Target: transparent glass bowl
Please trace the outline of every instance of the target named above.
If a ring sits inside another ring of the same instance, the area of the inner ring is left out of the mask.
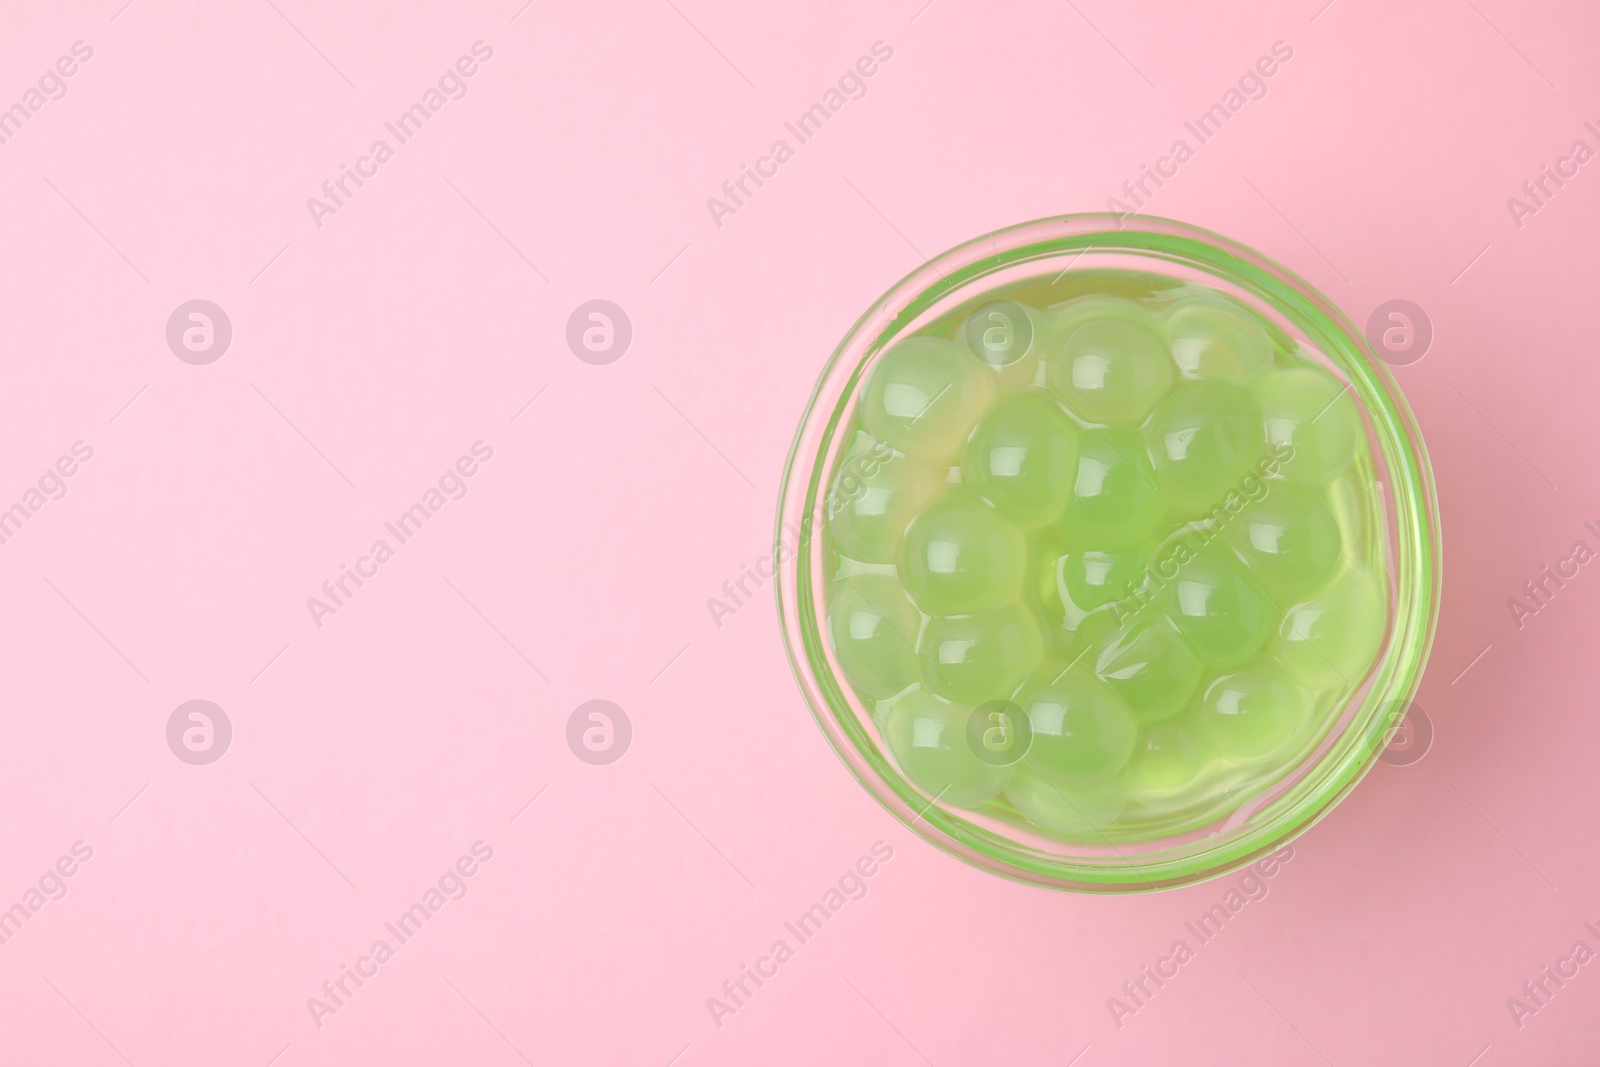
[[[1304,280],[1249,247],[1187,224],[1158,218],[1079,214],[1029,222],[974,239],[934,258],[895,285],[858,320],[829,359],[807,407],[785,469],[776,534],[779,615],[794,675],[820,726],[853,775],[896,817],[930,843],[982,869],[1024,882],[1073,891],[1117,893],[1147,891],[1203,881],[1255,861],[1303,832],[1331,809],[1371,767],[1414,695],[1432,639],[1437,616],[1440,552],[1431,470],[1414,421],[1387,370],[1336,306]],[[1355,398],[1370,455],[1366,484],[1376,550],[1372,564],[1387,578],[1387,628],[1374,663],[1307,754],[1267,787],[1232,804],[1220,797],[1205,821],[1152,836],[1070,842],[979,812],[947,807],[899,773],[869,708],[844,680],[826,634],[825,499],[844,454],[865,377],[885,348],[996,288],[1096,269],[1130,271],[1209,286],[1249,306],[1344,383]]]

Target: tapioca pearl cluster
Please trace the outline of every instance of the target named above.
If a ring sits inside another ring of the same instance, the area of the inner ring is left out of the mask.
[[[863,392],[862,426],[895,450],[828,524],[843,555],[873,565],[871,595],[834,593],[829,629],[842,670],[863,695],[884,701],[880,715],[892,755],[910,779],[953,806],[975,807],[1001,796],[1034,824],[1066,834],[1106,825],[1133,803],[1146,813],[1182,806],[1218,766],[1269,761],[1302,733],[1315,691],[1364,672],[1378,639],[1344,639],[1344,621],[1384,616],[1376,585],[1358,568],[1329,583],[1345,552],[1322,492],[1356,454],[1354,401],[1322,370],[1273,367],[1270,342],[1259,326],[1224,299],[1185,298],[1159,316],[1133,301],[1093,296],[1046,313],[1002,301],[978,310],[955,342],[913,337],[886,353]],[[1115,610],[1132,587],[1148,594],[1150,564],[1191,512],[1210,512],[1242,483],[1266,447],[1286,445],[1274,454],[1315,455],[1232,518],[1226,535],[1190,555],[1131,622]],[[962,733],[973,707],[1007,697],[1027,703],[1037,749],[1019,766],[997,768],[975,757]],[[1150,335],[1158,337],[1168,374],[1149,370]],[[969,387],[983,404],[951,403],[950,392]],[[990,344],[972,341],[980,313],[987,315]],[[1276,602],[1294,603],[1278,628]],[[1125,424],[1094,424],[1089,413]],[[1016,355],[1017,337],[1034,339]]]
[[[1267,766],[1295,751],[1309,735],[1320,695],[1355,685],[1369,668],[1385,635],[1386,613],[1382,592],[1369,571],[1352,563],[1315,594],[1289,607],[1261,652],[1225,669],[1209,669],[1201,679],[1198,697],[1174,719],[1143,735],[1142,743],[1155,743],[1163,754],[1137,752],[1128,774],[1129,796],[1152,808],[1183,793],[1179,780],[1190,773],[1189,784],[1202,781],[1209,765],[1220,759],[1218,767]],[[1162,784],[1157,788],[1140,777],[1159,767]],[[1201,758],[1191,758],[1191,745]]]
[[[1053,678],[1040,678],[1023,686],[1013,705],[1027,718],[1032,735],[1025,757],[1013,766],[996,766],[975,758],[967,744],[964,706],[918,690],[896,702],[889,713],[884,734],[902,771],[922,788],[955,806],[976,807],[1003,791],[1007,799],[1033,823],[1055,832],[1083,834],[1110,823],[1125,807],[1127,796],[1115,780],[1133,755],[1139,731],[1125,703],[1089,671],[1065,671]]]

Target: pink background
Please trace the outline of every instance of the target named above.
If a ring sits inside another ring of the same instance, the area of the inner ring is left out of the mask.
[[[94,55],[0,151],[4,389],[0,389],[0,507],[16,502],[79,439],[95,456],[0,551],[6,635],[0,908],[20,899],[80,839],[95,854],[0,951],[1,1061],[34,1064],[1034,1064],[1553,1064],[1600,1058],[1600,965],[1587,966],[1519,1029],[1505,1002],[1600,923],[1600,860],[1594,852],[1600,568],[1587,567],[1519,631],[1505,603],[1597,521],[1593,292],[1600,252],[1600,163],[1590,164],[1519,230],[1505,202],[1600,120],[1596,10],[1580,0],[1254,2],[739,4],[718,0],[317,5],[301,0],[8,3],[0,40],[0,107],[17,100],[79,39]],[[1139,898],[1089,899],[1025,888],[974,871],[925,845],[864,795],[823,741],[789,676],[768,588],[718,629],[705,602],[765,551],[790,438],[823,360],[860,311],[924,257],[1000,225],[1103,205],[1281,39],[1295,56],[1158,194],[1150,210],[1226,232],[1302,272],[1362,323],[1383,300],[1417,301],[1438,332],[1427,358],[1396,371],[1434,457],[1448,558],[1442,622],[1420,698],[1438,733],[1422,763],[1379,767],[1215,940],[1119,1029],[1106,1004],[1234,881]],[[881,39],[894,59],[736,215],[714,225],[704,203]],[[705,1005],[879,839],[895,852],[853,901],[719,1029]],[[305,603],[481,439],[494,458],[320,630]],[[320,1029],[305,1004],[480,839],[494,859]],[[320,229],[304,206],[480,38],[494,58]],[[592,297],[616,301],[633,321],[632,347],[608,367],[580,362],[563,340],[569,313]],[[220,362],[191,367],[166,347],[167,316],[194,297],[225,308],[235,337]],[[596,697],[624,707],[635,735],[620,763],[591,767],[567,748],[567,716]],[[191,698],[225,708],[235,736],[219,763],[187,766],[166,747],[167,717]]]

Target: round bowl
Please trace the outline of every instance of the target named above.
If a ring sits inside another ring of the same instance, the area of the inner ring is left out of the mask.
[[[1029,222],[976,238],[930,260],[889,289],[853,326],[824,367],[799,427],[784,474],[775,535],[777,602],[787,649],[797,682],[829,742],[860,783],[906,826],[929,842],[972,865],[1018,881],[1071,891],[1120,893],[1148,891],[1199,882],[1251,863],[1286,844],[1326,814],[1370,769],[1409,706],[1429,651],[1437,615],[1440,551],[1432,477],[1420,434],[1390,375],[1350,322],[1327,297],[1282,266],[1244,245],[1184,223],[1152,217],[1079,214]],[[1387,594],[1385,630],[1370,668],[1326,714],[1325,725],[1271,781],[1243,790],[1219,790],[1187,818],[1112,836],[1099,831],[1065,838],[990,812],[955,808],[911,782],[898,768],[871,707],[845,680],[827,634],[827,496],[850,446],[863,384],[879,358],[894,342],[945,320],[997,290],[1071,294],[1084,279],[1116,275],[1213,289],[1245,305],[1300,357],[1334,374],[1353,398],[1367,446],[1357,474],[1371,566]]]

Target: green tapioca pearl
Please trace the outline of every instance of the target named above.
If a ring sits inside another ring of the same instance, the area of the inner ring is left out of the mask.
[[[1166,723],[1147,729],[1141,736],[1123,778],[1131,798],[1147,803],[1158,803],[1186,790],[1198,779],[1205,765],[1204,754],[1189,732],[1178,724]]]
[[[896,562],[908,524],[948,486],[932,471],[877,442],[852,454],[842,462],[826,499],[827,527],[838,550],[850,559],[877,564]]]
[[[1293,450],[1280,464],[1281,473],[1289,480],[1321,486],[1347,466],[1354,457],[1361,431],[1361,420],[1347,387],[1325,371],[1314,367],[1299,367],[1271,372],[1255,388],[1268,443],[1281,451],[1286,446]]]
[[[1281,480],[1264,481],[1266,496],[1246,506],[1226,528],[1224,536],[1268,592],[1292,596],[1315,589],[1332,576],[1341,559],[1341,537],[1336,519],[1319,494]]]
[[[916,690],[897,701],[889,712],[884,735],[897,766],[908,779],[931,796],[937,796],[941,804],[964,808],[974,808],[996,797],[1010,776],[1010,768],[985,763],[973,754],[965,734],[970,711],[930,693]]]
[[[1044,656],[1044,641],[1034,614],[1019,605],[1010,604],[991,611],[958,617],[933,617],[924,628],[918,646],[921,676],[926,689],[972,708],[990,701],[1009,699],[1026,677],[1037,668]]]
[[[1020,771],[1015,773],[1005,787],[1004,795],[1030,822],[1047,831],[1066,836],[1103,840],[1101,830],[1113,822],[1126,804],[1126,795],[1118,782],[1089,789],[1064,789],[1038,776]]]
[[[1087,422],[1114,425],[1137,425],[1169,390],[1175,373],[1163,337],[1144,320],[1117,317],[1094,319],[1076,327],[1065,337],[1061,350],[1050,358],[1047,369],[1048,381],[1067,406]]]
[[[847,679],[858,691],[871,698],[887,698],[918,681],[920,676],[916,645],[923,618],[895,579],[879,574],[860,574],[837,582],[829,610],[829,631],[835,653]]]
[[[1216,382],[1196,382],[1179,387],[1158,406],[1146,429],[1158,481],[1169,502],[1184,512],[1204,512],[1223,502],[1238,486],[1262,452],[1264,437],[1259,413],[1251,394],[1240,388]]]
[[[862,401],[862,418],[869,433],[909,456],[933,463],[952,462],[975,424],[991,403],[995,384],[986,370],[964,347],[950,341],[928,337],[912,337],[898,343],[883,354],[869,373]]]
[[[1338,576],[1326,589],[1305,601],[1289,608],[1271,648],[1274,656],[1297,680],[1314,689],[1357,684],[1364,678],[1384,638],[1387,625],[1387,604],[1381,589],[1368,572],[1355,566]]]
[[[1087,431],[1080,438],[1078,463],[1068,507],[1059,527],[1064,541],[1071,546],[1117,548],[1141,542],[1154,534],[1167,510],[1141,434],[1136,430],[1100,429]]]
[[[1192,551],[1182,544],[1158,560],[1157,573],[1164,580],[1156,601],[1202,665],[1217,668],[1232,667],[1245,661],[1264,645],[1277,618],[1272,607],[1253,583],[1241,562],[1230,552],[1215,542]],[[1176,573],[1169,581],[1161,571],[1177,562]]]
[[[1019,592],[1026,564],[1026,544],[1020,531],[1010,520],[970,493],[957,491],[932,505],[912,522],[900,551],[900,577],[915,603],[930,615],[959,615],[986,610],[1014,600]]]
[[[1238,671],[1215,679],[1206,689],[1194,717],[1197,734],[1214,752],[1236,762],[1263,760],[1282,753],[1300,739],[1311,717],[1311,696],[1277,664],[1269,660],[1259,660]]]
[[[1054,571],[1064,597],[1084,612],[1091,612],[1107,605],[1121,603],[1136,595],[1143,585],[1148,574],[1152,546],[1147,542],[1114,549],[1075,549],[1064,553],[1056,563]]]
[[[999,404],[978,425],[963,451],[962,482],[1025,530],[1058,520],[1069,498],[1076,469],[1078,429],[1057,406],[1042,396],[1026,396]]]
[[[1070,669],[1056,679],[1047,678],[1027,684],[1012,700],[1028,718],[1033,740],[1022,765],[1031,773],[1062,788],[1081,789],[1109,783],[1127,763],[1135,747],[1138,729],[1126,704],[1117,694],[1087,671]]]
[[[1186,642],[1165,619],[1136,620],[1126,629],[1120,630],[1098,650],[1094,662],[1095,671],[1128,705],[1139,723],[1148,724],[1168,719],[1185,709],[1197,688],[1201,675],[1201,666]]]
[[[1066,339],[1078,328],[1089,323],[1104,320],[1116,320],[1148,327],[1155,321],[1156,313],[1138,300],[1106,293],[1095,293],[1074,298],[1053,306],[1049,313],[1049,328],[1044,342],[1047,356],[1059,352]]]
[[[1173,359],[1181,372],[1188,377],[1237,384],[1253,381],[1267,371],[1272,364],[1272,343],[1259,321],[1245,309],[1218,295],[1182,299],[1168,311],[1166,323]]]

